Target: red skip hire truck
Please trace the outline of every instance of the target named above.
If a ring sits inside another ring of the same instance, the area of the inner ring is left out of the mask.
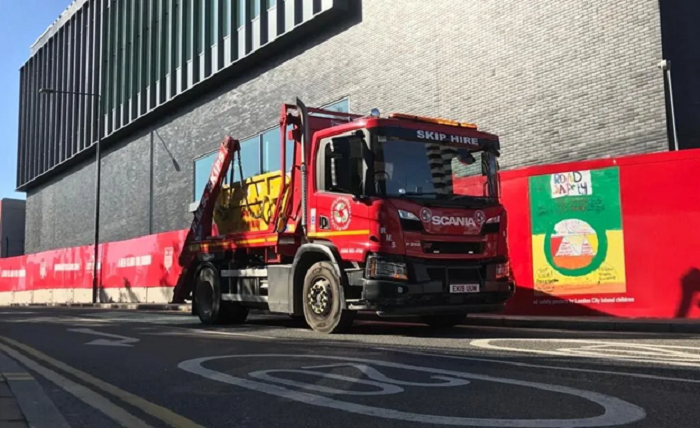
[[[304,319],[314,331],[325,333],[340,332],[349,327],[358,311],[374,311],[380,316],[420,316],[423,322],[434,327],[451,327],[461,322],[467,313],[500,311],[515,289],[510,276],[506,238],[506,212],[499,202],[498,137],[467,123],[401,114],[382,115],[374,109],[368,117],[308,108],[299,99],[295,105],[283,104],[280,119],[280,170],[243,179],[239,142],[227,137],[221,145],[179,259],[183,271],[174,292],[174,303],[192,300],[193,310],[204,324],[244,323],[250,309],[262,309]]]

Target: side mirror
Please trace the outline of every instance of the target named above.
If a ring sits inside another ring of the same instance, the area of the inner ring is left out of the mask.
[[[457,160],[462,164],[468,166],[473,164],[476,163],[476,159],[471,153],[467,153],[466,155],[457,154]]]
[[[486,177],[489,173],[489,157],[492,156],[485,153],[483,155],[482,153],[481,168],[481,174]]]

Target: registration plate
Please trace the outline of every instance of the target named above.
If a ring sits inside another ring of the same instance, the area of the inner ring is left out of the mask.
[[[473,283],[471,284],[450,284],[450,293],[479,293],[479,283]]]

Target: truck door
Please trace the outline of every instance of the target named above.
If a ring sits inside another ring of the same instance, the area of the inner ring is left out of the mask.
[[[309,205],[309,236],[316,239],[325,239],[334,243],[345,260],[362,261],[369,237],[370,222],[368,217],[369,205],[365,187],[367,170],[367,156],[369,152],[366,135],[362,131],[355,132],[320,140],[315,162],[315,175],[313,197],[315,203]]]

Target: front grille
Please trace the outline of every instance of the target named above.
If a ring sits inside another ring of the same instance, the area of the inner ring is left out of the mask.
[[[479,282],[481,279],[481,275],[478,269],[449,269],[447,272],[448,280],[451,282],[460,281],[464,281]]]
[[[485,276],[485,271],[483,267],[462,269],[456,268],[446,268],[428,267],[426,271],[429,281],[440,281],[443,285],[449,282],[480,282]]]
[[[439,281],[444,283],[446,279],[447,270],[443,268],[427,268],[426,270],[430,281]]]
[[[422,241],[423,252],[429,254],[481,254],[483,250],[483,244],[478,242],[438,242]]]

